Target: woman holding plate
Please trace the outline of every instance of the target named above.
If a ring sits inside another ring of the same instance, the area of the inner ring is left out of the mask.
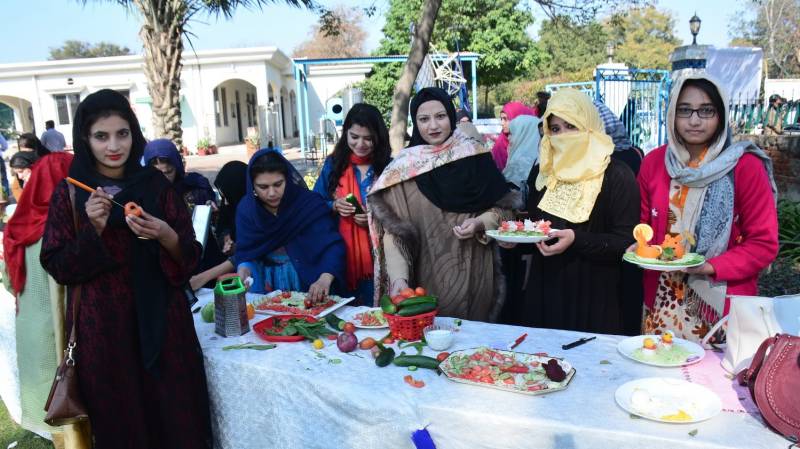
[[[512,203],[519,193],[511,193],[503,177],[494,164],[490,153],[479,143],[456,129],[456,112],[449,95],[440,88],[424,88],[411,100],[410,110],[414,127],[409,146],[400,152],[374,184],[369,194],[371,238],[376,249],[375,280],[376,297],[387,293],[393,295],[408,287],[422,287],[439,296],[439,314],[474,320],[489,320],[498,310],[504,296],[503,287],[504,283],[494,246],[487,240],[483,230],[496,228],[500,221],[510,219]]]
[[[345,247],[335,222],[322,197],[315,192],[309,191],[301,175],[279,152],[273,149],[262,149],[252,156],[248,169],[247,192],[237,208],[236,219],[237,240],[234,260],[240,279],[252,278],[251,293],[266,293],[276,290],[308,292],[311,301],[323,300],[333,290],[340,291],[344,288],[345,256]]]
[[[633,240],[632,230],[637,221],[639,199],[635,177],[628,166],[611,158],[614,148],[612,139],[604,133],[603,123],[590,98],[585,94],[572,89],[563,89],[553,94],[543,118],[545,132],[540,145],[539,164],[534,166],[529,175],[528,211],[532,220],[551,220],[553,231],[548,235],[554,239],[537,243],[529,273],[525,300],[509,315],[518,317],[518,324],[530,326],[615,334],[621,334],[624,330],[621,279],[622,255]]]
[[[728,295],[756,295],[758,273],[776,258],[778,247],[778,230],[776,208],[776,190],[772,175],[772,163],[768,156],[751,142],[733,142],[728,123],[727,97],[717,82],[704,73],[683,76],[673,85],[667,117],[668,144],[655,149],[645,157],[638,178],[641,195],[640,221],[653,227],[654,235],[651,244],[660,244],[667,234],[678,236],[689,250],[704,256],[706,260],[701,266],[675,272],[644,271],[645,313],[644,334],[661,333],[669,329],[679,338],[700,341],[712,325],[728,312]]]

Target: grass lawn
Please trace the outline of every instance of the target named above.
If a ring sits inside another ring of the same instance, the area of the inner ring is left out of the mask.
[[[15,449],[53,449],[53,445],[50,441],[39,436],[20,427],[10,416],[4,403],[0,400],[0,449],[6,449],[11,444],[16,441],[17,445]]]

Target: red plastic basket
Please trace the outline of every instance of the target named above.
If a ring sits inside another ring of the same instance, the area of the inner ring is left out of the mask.
[[[391,333],[394,338],[409,341],[416,341],[421,339],[423,335],[423,329],[428,326],[433,324],[438,308],[430,312],[418,315],[406,317],[397,315],[388,314],[384,313],[384,317],[387,319]]]

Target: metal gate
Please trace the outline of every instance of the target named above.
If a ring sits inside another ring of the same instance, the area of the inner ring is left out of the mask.
[[[607,106],[620,118],[627,128],[631,143],[647,152],[666,142],[666,113],[670,84],[670,75],[668,70],[597,68],[595,74],[594,94],[596,99],[601,101]]]

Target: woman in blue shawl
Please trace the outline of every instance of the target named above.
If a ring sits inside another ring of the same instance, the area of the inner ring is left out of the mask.
[[[273,149],[263,149],[253,155],[248,168],[247,191],[238,206],[236,216],[236,250],[234,259],[239,276],[243,279],[252,278],[251,292],[264,293],[276,290],[308,291],[310,300],[321,300],[332,290],[338,290],[343,286],[345,267],[345,247],[336,223],[330,214],[324,199],[320,195],[309,190],[299,173],[283,156]]]
[[[144,164],[154,167],[163,173],[191,209],[195,205],[211,205],[216,209],[216,196],[208,180],[202,175],[198,173],[186,173],[179,153],[174,143],[168,139],[163,138],[153,140],[147,143],[144,153]]]

